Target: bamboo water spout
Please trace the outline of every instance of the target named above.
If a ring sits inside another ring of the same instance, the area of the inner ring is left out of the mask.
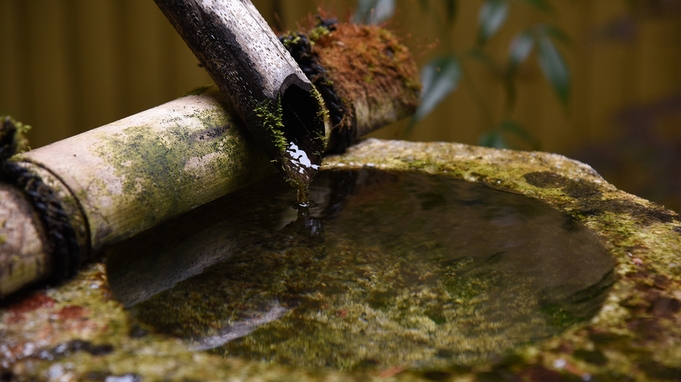
[[[71,274],[103,247],[130,237],[167,219],[215,199],[277,170],[261,147],[247,131],[223,93],[214,88],[202,88],[189,95],[107,125],[44,147],[15,156],[9,161],[15,166],[37,178],[52,192],[66,218],[57,221],[72,226],[72,240],[80,253],[77,258],[55,258],[53,254],[55,246],[39,215],[32,211],[37,202],[28,199],[20,189],[8,184],[0,184],[0,298],[34,282],[49,280],[65,262],[71,264],[64,273]],[[355,81],[366,90],[353,92],[355,98],[344,99],[349,110],[360,104],[370,112],[349,114],[345,122],[350,126],[370,126],[374,129],[413,113],[418,98],[417,71],[412,59],[395,38],[385,39],[386,33],[372,43],[404,53],[386,60],[384,67],[400,66],[412,75],[409,79],[393,74],[393,85],[381,87],[365,83],[361,77],[343,78],[346,84]],[[374,57],[359,57],[355,61],[356,67],[369,67]],[[342,82],[339,74],[331,70],[327,74],[327,80]],[[341,45],[334,43],[322,48],[331,50]]]
[[[318,171],[330,127],[324,117],[322,99],[311,83],[250,1],[176,0],[154,0],[211,76],[239,117],[264,151],[277,165],[283,176],[295,187],[299,189],[299,199],[304,199],[306,186]]]

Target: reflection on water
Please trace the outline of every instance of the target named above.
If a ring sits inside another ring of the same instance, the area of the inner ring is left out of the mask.
[[[107,255],[107,271],[114,294],[142,321],[161,331],[184,338],[192,349],[292,365],[349,370],[398,367],[436,367],[479,362],[523,344],[547,338],[595,315],[613,281],[614,262],[592,232],[563,214],[533,199],[441,176],[364,170],[321,172],[311,187],[312,208],[300,210],[292,209],[295,193],[276,175],[110,249]]]

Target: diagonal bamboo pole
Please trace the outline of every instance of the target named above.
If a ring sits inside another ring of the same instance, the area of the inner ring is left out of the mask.
[[[154,0],[200,61],[246,126],[269,157],[277,163],[282,174],[299,192],[299,199],[304,202],[307,186],[318,170],[325,150],[328,124],[325,127],[322,98],[254,6],[249,0],[220,1],[216,0]]]

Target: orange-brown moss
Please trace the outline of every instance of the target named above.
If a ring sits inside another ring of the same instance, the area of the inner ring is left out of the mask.
[[[313,53],[333,81],[334,90],[339,94],[348,113],[342,123],[341,129],[350,129],[356,117],[353,105],[359,101],[374,107],[386,102],[398,105],[400,117],[407,116],[415,111],[418,101],[421,86],[419,80],[417,67],[407,48],[391,32],[377,26],[359,25],[339,22],[329,33],[315,33],[315,28],[308,33],[313,44]]]

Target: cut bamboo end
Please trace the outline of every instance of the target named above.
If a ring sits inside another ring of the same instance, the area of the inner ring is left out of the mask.
[[[421,87],[417,67],[407,48],[389,31],[381,27],[338,22],[334,19],[326,20],[320,17],[319,22],[307,30],[285,34],[280,39],[288,49],[323,96],[333,124],[328,151],[339,153],[358,138],[388,124],[413,114],[418,104]]]
[[[421,87],[417,67],[407,48],[399,42],[395,35],[383,28],[371,25],[344,24],[335,24],[334,30],[329,33],[321,34],[313,46],[313,53],[318,56],[320,65],[328,72],[328,76],[333,79],[333,86],[352,114],[347,119],[348,124],[354,123],[354,138],[360,137],[388,124],[414,113],[418,104]]]

